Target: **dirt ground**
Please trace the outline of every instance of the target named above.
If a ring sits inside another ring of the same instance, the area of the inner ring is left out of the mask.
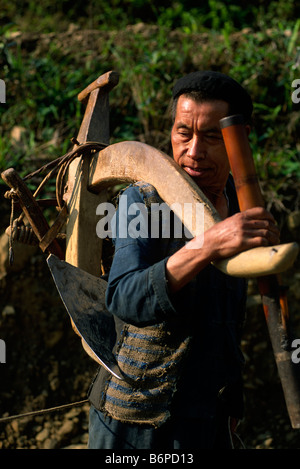
[[[87,392],[98,366],[83,350],[80,341],[71,328],[67,313],[58,295],[43,254],[38,249],[15,245],[15,263],[11,269],[7,264],[8,238],[2,234],[0,252],[1,277],[0,284],[0,337],[6,343],[6,363],[0,363],[0,418],[72,403],[86,399]],[[246,414],[238,432],[247,449],[300,449],[300,431],[291,428],[261,306],[256,304],[258,300],[256,284],[252,282],[249,287],[249,304],[243,342],[243,350],[246,359],[245,374],[245,392]],[[49,449],[72,448],[85,449],[87,445],[89,404],[85,403],[79,406],[44,414],[39,416],[15,419],[7,423],[0,423],[0,449]],[[286,275],[286,282],[290,285],[289,300],[291,315],[297,332],[300,324],[298,306],[300,285],[299,264]],[[9,203],[1,197],[1,235],[9,222]]]

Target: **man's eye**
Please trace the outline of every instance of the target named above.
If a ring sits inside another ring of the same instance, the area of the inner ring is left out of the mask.
[[[178,131],[178,134],[184,137],[190,137],[190,133],[187,131]]]
[[[205,134],[205,137],[212,140],[222,140],[222,136],[218,134],[214,133],[207,133],[209,134]]]

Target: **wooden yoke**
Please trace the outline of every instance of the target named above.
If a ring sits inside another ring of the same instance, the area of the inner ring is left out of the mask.
[[[286,293],[280,286],[280,278],[274,274],[257,278],[258,286],[262,299],[263,307],[276,363],[283,390],[287,408],[291,422],[293,428],[300,428],[300,393],[299,372],[296,365],[291,361],[291,340],[288,325],[289,320]],[[229,161],[236,188],[239,203],[241,211],[257,206],[264,206],[264,201],[261,193],[244,121],[242,115],[235,115],[221,119],[220,124]]]
[[[107,201],[106,190],[96,195],[88,191],[88,185],[90,158],[82,157],[71,163],[68,174],[67,191],[63,199],[68,203],[69,217],[66,232],[66,261],[96,276],[101,275],[100,263],[102,252],[102,240],[96,236],[96,224],[97,220],[96,211],[98,204]],[[109,128],[109,91],[118,84],[119,76],[117,72],[111,71],[99,77],[78,95],[78,100],[87,103],[83,120],[77,138],[79,145],[88,141],[95,141],[109,144],[110,133]]]

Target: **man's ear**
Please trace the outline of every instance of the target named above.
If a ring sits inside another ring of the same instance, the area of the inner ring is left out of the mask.
[[[245,126],[248,137],[249,137],[249,135],[251,131],[251,126],[248,124],[245,125]]]

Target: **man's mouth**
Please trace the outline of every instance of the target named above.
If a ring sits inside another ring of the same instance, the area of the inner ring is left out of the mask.
[[[206,174],[206,172],[210,169],[208,168],[194,168],[189,166],[185,166],[184,164],[183,169],[192,177],[198,177]]]

